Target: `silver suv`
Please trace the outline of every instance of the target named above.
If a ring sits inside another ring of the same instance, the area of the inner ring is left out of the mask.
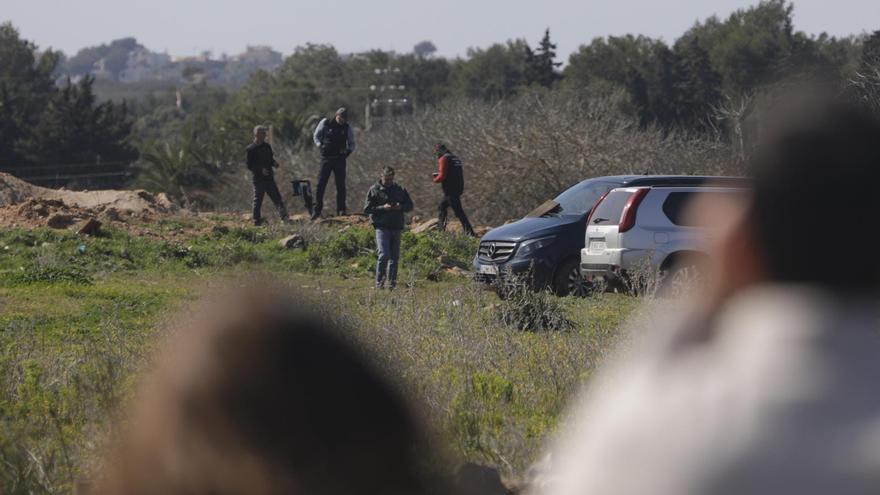
[[[686,205],[699,194],[740,195],[748,191],[749,183],[746,179],[732,178],[721,178],[703,186],[643,187],[624,187],[611,190],[597,203],[587,222],[584,247],[581,252],[581,273],[587,279],[600,277],[611,283],[620,282],[637,269],[649,269],[667,273],[671,270],[693,269],[706,254],[705,242],[709,234],[707,226],[695,224],[689,216],[684,214]]]

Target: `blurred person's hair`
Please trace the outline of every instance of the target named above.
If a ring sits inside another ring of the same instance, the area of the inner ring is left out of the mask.
[[[771,281],[813,284],[836,290],[857,291],[872,291],[880,288],[880,258],[873,243],[874,223],[880,215],[880,120],[868,111],[843,100],[820,97],[805,98],[801,95],[778,106],[777,112],[784,116],[771,126],[773,130],[757,151],[750,165],[755,180],[753,201],[748,218],[755,232],[767,277]]]
[[[301,310],[304,301],[281,296],[276,292],[249,288],[209,305],[205,315],[181,327],[138,401],[133,427],[119,451],[111,458],[100,493],[169,494],[416,494],[424,491],[421,473],[423,438],[417,420],[403,397],[344,336],[342,329],[333,328],[319,318]]]

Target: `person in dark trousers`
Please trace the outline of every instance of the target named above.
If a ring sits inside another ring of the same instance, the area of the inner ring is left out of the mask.
[[[401,236],[404,225],[404,213],[413,210],[413,203],[406,189],[394,182],[394,168],[386,166],[383,171],[378,183],[373,185],[367,195],[364,207],[364,213],[370,216],[371,222],[375,228],[378,259],[375,283],[376,288],[383,289],[387,279],[388,289],[394,289],[396,285]]]
[[[450,206],[460,221],[465,234],[472,237],[476,235],[462,207],[461,198],[464,188],[464,180],[462,162],[458,157],[449,151],[445,144],[439,142],[435,147],[435,152],[438,158],[438,172],[434,174],[433,182],[441,184],[444,196],[438,207],[439,230],[445,230],[447,222],[448,209]]]
[[[323,197],[332,172],[334,176],[337,194],[337,215],[343,215],[347,214],[346,201],[346,158],[355,151],[356,145],[352,128],[348,123],[348,113],[346,108],[342,107],[337,110],[334,118],[330,119],[325,118],[321,120],[315,130],[313,138],[315,143],[320,148],[321,160],[321,166],[317,186],[315,208],[311,219],[319,219],[323,208]]]
[[[281,195],[275,182],[273,174],[273,168],[278,168],[279,164],[275,161],[273,151],[270,144],[266,142],[267,128],[263,126],[255,126],[254,131],[254,141],[247,148],[247,166],[253,175],[253,220],[255,225],[261,225],[263,221],[261,211],[264,195],[267,194],[278,210],[280,216],[283,221],[288,220],[288,214]]]

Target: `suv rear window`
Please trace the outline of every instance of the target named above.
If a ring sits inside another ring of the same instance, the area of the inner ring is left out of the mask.
[[[616,190],[609,193],[606,197],[597,207],[591,217],[590,221],[592,225],[618,225],[620,220],[623,209],[628,199],[634,193],[624,190]]]

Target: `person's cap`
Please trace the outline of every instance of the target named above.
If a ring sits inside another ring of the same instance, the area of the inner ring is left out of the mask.
[[[340,116],[344,119],[348,119],[348,111],[346,107],[341,107],[336,111],[336,115]]]
[[[385,176],[392,176],[396,173],[395,172],[394,168],[390,166],[386,166],[383,168],[382,175]]]

